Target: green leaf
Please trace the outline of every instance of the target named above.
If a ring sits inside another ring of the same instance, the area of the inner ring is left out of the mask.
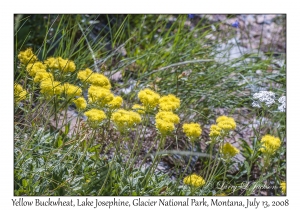
[[[58,147],[61,147],[63,145],[63,141],[61,137],[61,135],[58,139],[57,144]]]
[[[69,133],[70,127],[70,122],[65,125],[65,130],[64,134],[67,135]]]
[[[247,172],[247,174],[250,174],[251,169],[248,162],[246,161],[244,162]]]
[[[22,185],[25,189],[28,185],[28,183],[26,179],[22,179]]]

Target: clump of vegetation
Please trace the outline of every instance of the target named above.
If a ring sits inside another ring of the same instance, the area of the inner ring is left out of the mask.
[[[30,16],[19,20],[16,36],[14,96],[14,195],[198,195],[255,195],[265,192],[269,195],[281,195],[286,193],[285,98],[285,65],[279,68],[276,73],[266,71],[262,74],[256,74],[257,69],[267,70],[275,58],[271,56],[255,61],[247,58],[257,55],[246,55],[221,63],[215,60],[219,42],[208,39],[207,35],[222,36],[222,33],[212,29],[205,19],[199,21],[193,28],[189,27],[190,21],[186,15],[173,16],[169,15],[135,15],[121,16],[115,24],[108,24],[109,30],[106,34],[104,29],[99,37],[92,37],[93,29],[98,28],[99,18],[94,16],[74,15],[40,16],[49,21],[45,26],[44,40],[37,48],[35,43],[30,49],[27,45],[35,39],[19,40],[18,35],[26,25],[21,22],[28,20],[34,26]],[[171,163],[172,168],[161,170],[160,164],[168,159]],[[274,187],[267,190],[255,187],[266,185]],[[261,86],[269,91],[258,91]],[[119,79],[113,79],[116,74],[120,74]],[[246,128],[248,134],[240,135]],[[239,27],[230,27],[233,32]],[[108,39],[110,47],[104,45]],[[241,186],[237,189],[228,187],[232,186]],[[217,114],[220,108],[224,114]],[[110,23],[110,16],[106,19]]]

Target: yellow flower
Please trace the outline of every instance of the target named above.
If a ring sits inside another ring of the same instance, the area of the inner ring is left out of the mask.
[[[217,123],[219,123],[219,122],[228,120],[228,117],[223,115],[224,116],[219,116],[216,120]]]
[[[145,114],[145,107],[138,104],[134,104],[132,108],[132,109],[140,114]]]
[[[286,182],[281,182],[280,186],[282,190],[282,193],[285,194],[286,194]]]
[[[180,119],[178,116],[179,115],[174,114],[173,112],[167,111],[159,111],[156,115],[156,120],[159,119],[163,120],[167,122],[175,123],[175,124],[179,123]]]
[[[228,142],[226,143],[222,146],[220,147],[220,151],[222,155],[223,155],[225,159],[229,159],[233,157],[239,153],[240,151],[235,147],[229,143]]]
[[[64,59],[60,57],[55,58],[51,57],[44,61],[44,63],[49,67],[47,68],[54,69],[58,69],[62,71],[63,72],[74,72],[76,68],[76,66],[74,62],[70,60]]]
[[[79,97],[79,98],[73,100],[74,104],[76,105],[77,109],[81,110],[80,111],[85,109],[87,107],[87,103],[85,99],[83,97]]]
[[[165,121],[161,119],[156,119],[156,127],[163,136],[167,135],[172,132],[175,128],[175,127],[174,123]]]
[[[180,103],[180,99],[175,96],[176,95],[169,94],[169,95],[161,97],[159,100],[159,106],[160,110],[167,111],[173,111],[177,109],[178,107],[179,109]]]
[[[223,130],[229,132],[227,131],[234,130],[236,128],[236,124],[233,118],[225,116],[220,116],[222,117],[218,117],[216,121],[218,126],[219,127]]]
[[[49,79],[45,80],[40,83],[41,93],[45,94],[47,96],[59,95],[63,92],[63,88],[60,83],[61,82],[55,81],[52,80],[52,79]]]
[[[92,85],[88,90],[88,97],[89,103],[93,103],[98,105],[101,107],[105,106],[106,105],[114,99],[114,96],[109,89],[104,88],[97,86]]]
[[[118,96],[117,96],[113,98],[113,100],[108,103],[109,108],[111,109],[115,109],[120,108],[123,102],[123,101],[122,97]]]
[[[34,62],[38,60],[37,56],[35,55],[34,54],[31,48],[26,49],[25,51],[21,51],[18,55],[18,58],[22,64],[34,63]]]
[[[105,114],[102,110],[95,109],[91,109],[88,111],[84,112],[84,114],[88,119],[89,122],[95,123],[99,123],[103,121],[103,120],[107,118]]]
[[[82,70],[78,72],[77,77],[80,81],[81,79],[81,82],[86,82],[87,84],[90,78],[93,73],[93,71],[91,69],[87,68],[84,70]]]
[[[34,82],[37,83],[39,83],[43,81],[48,79],[53,80],[54,80],[54,78],[52,74],[45,71],[40,71],[36,73],[34,78]]]
[[[48,68],[53,69],[59,69],[59,62],[58,58],[50,57],[51,58],[46,58],[48,59],[44,61],[45,64]]]
[[[140,123],[141,122],[141,118],[139,114],[135,112],[131,111],[127,111],[123,109],[120,109],[113,113],[111,118],[112,120],[116,125],[118,130],[123,131],[126,129],[131,128],[136,124]]]
[[[82,94],[82,89],[79,87],[68,83],[64,83],[63,86],[64,92],[68,97],[81,96]]]
[[[262,143],[262,147],[264,147],[260,149],[260,151],[266,154],[272,155],[273,154],[280,148],[281,144],[281,142],[279,138],[278,138],[270,135],[266,135],[262,137],[261,141]]]
[[[204,185],[205,185],[205,181],[202,177],[195,174],[191,174],[193,175],[190,175],[184,178],[183,182],[185,183],[183,184],[190,185],[196,187],[200,187]]]
[[[192,141],[201,135],[202,131],[202,130],[199,124],[197,123],[192,123],[188,124],[187,123],[183,124],[183,131],[186,135],[187,137],[191,138]]]
[[[46,72],[46,66],[41,62],[37,62],[33,63],[29,63],[26,68],[26,69],[30,76],[34,77],[38,72]]]
[[[102,74],[97,73],[93,73],[89,78],[88,81],[90,84],[101,87],[107,89],[111,89],[111,85],[109,79],[105,76]]]
[[[177,115],[172,112],[165,111],[161,111],[157,113],[155,119],[156,117],[156,127],[160,132],[162,135],[166,135],[173,131],[175,128],[174,124],[177,123],[175,124],[179,123],[180,119],[179,119],[178,115]]]
[[[70,60],[66,59],[59,58],[59,67],[60,67],[59,69],[64,72],[74,72],[76,70],[76,66],[74,62]]]
[[[210,130],[209,136],[212,137],[216,137],[220,135],[221,134],[221,130],[223,130],[217,125],[211,125]]]
[[[23,89],[23,88],[20,84],[16,84],[15,82],[14,87],[14,98],[16,102],[17,102],[21,101],[25,99],[27,95],[27,91]]]
[[[158,104],[159,103],[160,95],[153,91],[147,88],[143,90],[142,90],[138,93],[138,97],[146,109],[146,111],[154,109]]]

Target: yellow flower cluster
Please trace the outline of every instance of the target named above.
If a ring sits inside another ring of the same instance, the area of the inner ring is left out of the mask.
[[[220,151],[223,156],[225,159],[229,159],[233,157],[239,153],[240,151],[235,147],[229,143],[228,142],[226,143],[222,146],[220,147]]]
[[[82,70],[77,73],[77,77],[80,81],[84,82],[88,82],[88,80],[93,73],[93,71],[91,69],[87,68],[84,70]]]
[[[134,104],[132,108],[132,109],[140,114],[145,114],[145,107],[138,104]]]
[[[60,57],[55,58],[53,57],[49,58],[43,62],[37,61],[37,57],[33,53],[30,48],[26,50],[19,53],[18,57],[23,64],[27,64],[26,69],[28,73],[33,79],[34,83],[40,83],[40,87],[41,91],[40,92],[48,97],[50,96],[63,94],[63,92],[68,96],[81,96],[82,92],[81,88],[71,84],[67,83],[61,86],[60,82],[55,80],[55,76],[51,73],[46,70],[53,69],[58,69],[64,72],[74,72],[76,68],[75,63],[72,61],[64,59]]]
[[[47,67],[41,62],[37,62],[33,63],[29,63],[26,68],[26,69],[30,76],[34,77],[38,72],[46,72]]]
[[[116,109],[120,108],[123,102],[123,101],[122,97],[118,96],[117,96],[112,99],[114,100],[112,100],[107,104],[110,109]]]
[[[202,177],[195,174],[191,174],[193,175],[190,175],[184,178],[183,180],[184,184],[189,185],[196,187],[200,187],[204,185],[205,185],[205,181]]]
[[[138,97],[142,103],[146,110],[146,111],[154,109],[158,104],[159,103],[160,95],[157,93],[147,88],[143,90],[142,90],[138,93]]]
[[[156,117],[156,127],[160,132],[163,136],[167,135],[175,129],[175,124],[179,123],[180,119],[179,119],[178,115],[174,114],[173,112],[165,111],[161,111],[157,113],[155,119]]]
[[[105,114],[102,110],[95,109],[91,109],[88,111],[84,112],[84,115],[87,116],[88,120],[89,121],[93,123],[99,123],[103,121],[103,120],[107,118]]]
[[[34,78],[34,82],[37,83],[39,83],[45,80],[48,80],[49,79],[53,81],[54,79],[53,74],[50,73],[45,71],[40,71],[36,73]]]
[[[61,82],[50,80],[52,79],[47,79],[49,80],[45,80],[40,83],[41,94],[42,93],[46,95],[46,96],[50,96],[59,95],[63,92],[63,88],[61,84],[59,83]]]
[[[209,136],[211,137],[215,137],[220,136],[221,132],[222,129],[217,125],[213,124],[212,126],[211,124]]]
[[[183,131],[186,135],[188,137],[193,141],[198,137],[201,135],[202,131],[202,130],[199,124],[197,123],[192,123],[188,124],[187,123],[183,124]]]
[[[77,75],[77,77],[81,82],[88,83],[92,85],[101,87],[107,89],[111,89],[111,84],[108,78],[102,74],[96,73],[94,73],[91,69],[87,68],[87,69],[79,71]]]
[[[114,96],[109,89],[104,88],[97,86],[91,85],[88,90],[88,97],[89,103],[92,103],[97,105],[101,107],[103,107],[114,99]]]
[[[17,102],[21,101],[25,99],[27,94],[27,91],[23,89],[23,87],[19,84],[14,84],[14,98],[16,102]]]
[[[221,128],[223,130],[229,132],[227,131],[234,130],[236,128],[236,124],[234,119],[230,117],[225,116],[221,116],[217,118],[216,123],[217,121],[217,126]]]
[[[58,69],[63,72],[74,72],[76,70],[76,66],[74,62],[70,60],[61,58],[62,57],[56,57],[58,58],[51,57],[44,61],[44,62],[48,68],[53,69]]]
[[[69,96],[67,97],[81,96],[82,94],[82,89],[80,87],[73,85],[69,83],[64,83],[63,86],[64,91],[65,95]]]
[[[87,107],[87,103],[85,99],[83,97],[79,97],[79,98],[73,100],[74,104],[76,105],[77,109],[81,110],[80,111],[85,109]]]
[[[180,122],[180,120],[178,116],[179,115],[174,114],[173,112],[167,111],[161,111],[157,113],[155,118],[157,119],[155,120],[159,119],[163,120],[167,122],[175,123],[176,124]]]
[[[88,80],[90,84],[97,86],[99,86],[106,89],[111,89],[111,85],[109,79],[105,76],[102,74],[97,73],[93,73]]]
[[[272,155],[273,154],[280,148],[281,144],[280,138],[269,135],[266,135],[264,136],[263,136],[261,140],[262,144],[262,149],[261,147],[260,151],[266,154]]]
[[[280,186],[283,194],[286,194],[286,182],[281,182]]]
[[[165,111],[173,111],[177,109],[178,107],[179,109],[180,103],[180,99],[175,96],[176,95],[169,94],[169,95],[161,97],[159,100],[159,106],[160,110]]]
[[[18,54],[18,58],[22,64],[28,65],[26,64],[30,63],[33,63],[38,60],[37,56],[35,55],[34,54],[31,48],[30,48],[26,49],[27,50],[21,52]]]
[[[113,113],[111,118],[114,123],[116,124],[118,130],[123,131],[128,128],[132,128],[135,124],[137,124],[141,122],[141,118],[139,114],[135,112],[131,111],[127,111],[123,109],[120,109]]]

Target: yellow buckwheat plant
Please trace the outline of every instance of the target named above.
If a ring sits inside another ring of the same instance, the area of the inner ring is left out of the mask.
[[[200,124],[196,123],[192,123],[188,124],[187,123],[183,124],[183,131],[186,135],[188,137],[193,141],[201,135],[202,131],[201,126],[200,128]]]
[[[217,126],[223,130],[227,132],[231,130],[234,130],[236,128],[236,124],[234,119],[230,117],[225,116],[221,116],[217,118],[216,123],[217,121]]]
[[[175,129],[175,125],[173,124],[178,124],[180,120],[178,116],[172,112],[166,111],[161,111],[157,113],[155,118],[156,120],[156,127],[163,136],[167,135]]]
[[[54,70],[57,69],[64,73],[69,72],[74,72],[76,70],[76,66],[74,62],[70,60],[61,58],[62,57],[53,58],[55,57],[51,57],[44,61],[44,62],[47,67]]]
[[[53,79],[47,79],[49,80],[45,80],[40,83],[41,93],[42,93],[47,96],[50,96],[59,95],[63,92],[63,88],[60,82],[56,81],[51,80]]]
[[[26,68],[26,69],[30,76],[34,77],[38,72],[46,72],[47,67],[41,62],[36,62],[32,63],[29,63]]]
[[[281,142],[279,138],[270,135],[266,135],[262,137],[261,142],[263,143],[261,148],[260,149],[261,152],[267,154],[267,155],[271,155],[275,153],[280,147],[281,146]]]
[[[82,97],[80,97],[78,98],[73,100],[74,103],[76,107],[79,111],[81,111],[85,109],[86,109],[87,105],[87,104],[86,100]]]
[[[138,93],[138,97],[142,103],[146,110],[146,111],[151,110],[152,110],[157,106],[159,102],[160,96],[159,94],[147,88],[143,90],[142,90]]]
[[[93,71],[91,69],[87,68],[84,70],[82,70],[77,73],[77,77],[81,82],[88,83],[90,78],[93,73]]]
[[[48,80],[49,79],[53,81],[54,79],[54,78],[53,74],[45,71],[38,71],[40,72],[36,72],[34,79],[35,84],[36,83],[39,83],[45,80]]]
[[[222,146],[220,147],[220,151],[223,156],[225,159],[229,159],[233,157],[239,153],[240,151],[235,147],[231,144],[227,142],[228,143],[226,143]]]
[[[114,100],[112,100],[107,104],[110,109],[116,109],[120,108],[123,102],[123,101],[122,97],[118,96],[117,96],[112,99]]]
[[[118,130],[122,132],[133,127],[135,125],[141,122],[141,118],[139,114],[135,112],[131,111],[129,111],[122,109],[120,109],[118,110],[112,114],[111,120],[114,122]]]
[[[191,174],[193,175],[190,175],[184,178],[183,180],[184,184],[189,185],[196,187],[200,187],[204,185],[205,185],[206,182],[205,181],[202,177],[195,174]]]
[[[209,136],[211,137],[215,137],[220,136],[221,132],[222,129],[217,125],[211,125],[210,130]]]
[[[27,94],[27,91],[23,89],[23,88],[20,84],[16,84],[15,82],[14,87],[14,100],[17,102],[19,102],[25,99]]]
[[[107,118],[105,114],[102,110],[95,109],[91,109],[88,111],[84,112],[84,115],[89,119],[87,120],[93,123],[99,123],[103,121],[103,120]]]
[[[25,51],[21,51],[18,55],[18,58],[22,64],[26,64],[27,65],[29,63],[33,63],[38,60],[37,56],[34,54],[31,48],[26,49]]]
[[[64,83],[63,86],[64,91],[65,95],[69,96],[67,97],[81,96],[82,94],[82,89],[80,87],[73,85],[69,83]]]
[[[169,95],[161,97],[159,100],[159,106],[160,110],[165,111],[173,111],[180,107],[180,99],[175,96],[176,95],[169,94]]]
[[[111,89],[111,85],[109,79],[105,76],[102,74],[97,73],[94,73],[89,77],[88,81],[89,83],[95,86],[97,86],[107,89]]]
[[[93,103],[99,105],[97,106],[103,107],[113,100],[114,99],[114,95],[112,94],[110,90],[105,88],[93,85],[91,85],[88,90],[88,97],[89,103]]]

